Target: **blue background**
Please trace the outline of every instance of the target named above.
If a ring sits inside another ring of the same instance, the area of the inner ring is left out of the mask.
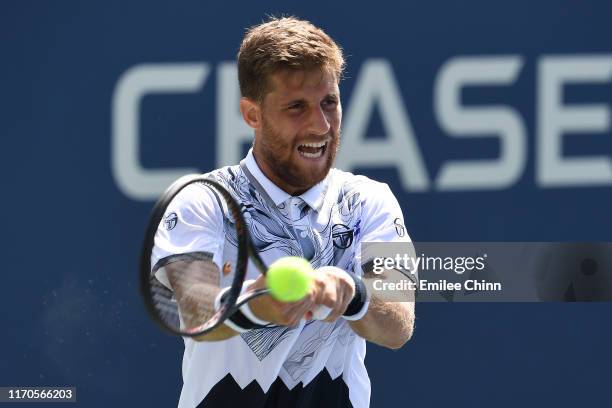
[[[143,232],[152,201],[135,201],[119,191],[111,171],[111,101],[117,81],[128,68],[144,62],[206,62],[214,65],[233,60],[245,28],[261,21],[266,14],[293,13],[325,28],[349,54],[347,78],[342,84],[343,100],[348,101],[359,69],[365,59],[384,58],[391,62],[429,174],[434,176],[444,161],[464,157],[496,157],[496,143],[452,140],[439,126],[433,110],[433,85],[440,65],[457,55],[521,55],[526,62],[514,86],[465,92],[465,104],[506,104],[519,111],[527,127],[527,167],[518,182],[503,190],[405,193],[393,169],[356,169],[390,184],[403,207],[409,232],[416,241],[612,241],[611,188],[603,186],[544,189],[535,183],[536,66],[542,55],[612,54],[612,3],[605,1],[436,1],[399,3],[388,1],[371,3],[312,1],[293,6],[280,2],[169,2],[159,1],[109,2],[7,2],[0,11],[2,178],[2,246],[4,292],[1,297],[0,386],[77,386],[78,406],[175,406],[180,392],[182,340],[164,335],[147,319],[137,289],[137,260]],[[366,360],[372,381],[372,406],[499,406],[609,406],[612,329],[610,304],[418,304],[415,337],[399,352],[369,346]],[[141,119],[142,162],[145,167],[196,167],[204,171],[215,167],[215,75],[211,75],[200,93],[145,97]],[[568,87],[566,103],[612,103],[611,83]],[[567,145],[578,154],[612,155],[610,132]],[[373,115],[369,134],[384,133],[380,119]]]

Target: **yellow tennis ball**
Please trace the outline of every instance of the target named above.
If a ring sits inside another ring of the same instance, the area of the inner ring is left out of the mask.
[[[266,275],[267,285],[271,294],[276,300],[284,302],[293,302],[298,301],[305,297],[309,292],[312,280],[312,268],[309,262],[305,258],[288,256],[279,259],[271,264]]]

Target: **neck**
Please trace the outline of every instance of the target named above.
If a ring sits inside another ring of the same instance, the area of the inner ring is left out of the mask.
[[[298,188],[294,186],[289,185],[276,175],[264,161],[257,158],[254,149],[253,152],[253,156],[257,165],[264,175],[278,187],[285,192],[293,196],[297,196],[302,194],[312,187],[312,186],[305,188]]]

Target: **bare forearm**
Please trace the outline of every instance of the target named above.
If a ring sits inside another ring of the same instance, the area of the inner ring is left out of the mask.
[[[215,268],[206,267],[196,268],[196,262],[186,263],[179,262],[166,266],[166,272],[170,283],[174,291],[184,324],[188,327],[198,327],[211,319],[215,311],[214,304],[214,300],[219,291],[218,273]],[[218,341],[230,338],[238,334],[238,333],[227,326],[222,324],[213,330],[203,335],[194,337],[195,341]],[[200,271],[214,271],[214,273],[207,274],[203,273],[191,273],[195,270]]]
[[[374,296],[370,302],[368,311],[364,317],[358,321],[348,322],[357,335],[365,339],[376,344],[393,349],[397,349],[403,346],[412,336],[414,324],[414,302],[384,302]]]
[[[205,322],[202,316],[207,316],[212,317],[211,312],[213,305],[208,303],[212,300],[211,295],[206,292],[210,289],[197,284],[191,287],[186,291],[180,291],[177,295],[177,300],[183,312],[183,317],[187,326],[196,327]],[[194,337],[195,341],[218,341],[228,339],[239,334],[223,323],[211,331],[203,335]],[[189,310],[191,313],[184,313]],[[202,312],[197,311],[202,310]]]

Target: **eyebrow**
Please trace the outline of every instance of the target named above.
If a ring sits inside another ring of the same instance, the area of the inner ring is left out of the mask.
[[[283,102],[282,105],[285,106],[291,105],[291,104],[308,102],[306,98],[294,98],[296,99],[291,99],[286,102]],[[339,100],[339,96],[338,93],[332,92],[334,93],[329,93],[324,96],[321,100],[324,100],[328,98]]]
[[[296,99],[291,99],[286,102],[282,103],[282,105],[286,106],[291,105],[296,103],[300,103],[307,102],[305,98],[294,98]]]

